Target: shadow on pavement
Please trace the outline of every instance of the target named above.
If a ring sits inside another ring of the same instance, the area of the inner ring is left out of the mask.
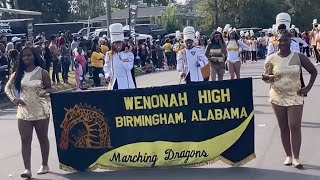
[[[304,163],[304,168],[308,170],[315,170],[320,171],[320,166],[313,165],[305,164]]]
[[[221,179],[226,180],[231,180],[235,179],[240,180],[268,180],[272,179],[291,180],[311,180],[320,179],[320,177],[316,176],[303,174],[299,174],[299,172],[303,173],[303,171],[296,170],[296,173],[292,172],[284,172],[275,170],[271,170],[251,168],[206,168],[171,168],[169,169],[145,169],[125,170],[119,171],[97,172],[83,172],[67,174],[62,175],[56,174],[56,175],[72,180],[82,180],[89,179],[98,180],[102,179],[115,180],[167,180],[207,180],[211,179],[217,180]],[[318,167],[309,165],[309,167],[314,168],[320,168]]]
[[[308,128],[320,128],[320,123],[305,122],[302,122],[302,123],[301,127]]]

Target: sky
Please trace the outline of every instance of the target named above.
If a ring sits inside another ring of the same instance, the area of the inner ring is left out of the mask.
[[[185,3],[187,1],[185,0],[177,0],[178,3]]]

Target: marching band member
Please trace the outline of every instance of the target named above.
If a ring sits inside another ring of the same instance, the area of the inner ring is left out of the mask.
[[[195,36],[196,38],[194,42],[194,46],[199,46],[199,42],[201,37],[201,35],[199,31],[198,30],[195,34]]]
[[[290,28],[291,40],[297,43],[292,44],[291,51],[299,53],[301,52],[300,48],[300,44],[302,44],[303,47],[308,47],[309,45],[303,40],[299,37],[298,38],[299,29],[294,26],[296,25],[292,25],[291,30]],[[294,45],[296,46],[293,46]]]
[[[229,33],[228,37],[227,47],[227,56],[228,68],[231,78],[231,80],[233,80],[236,74],[237,79],[240,79],[240,72],[241,64],[239,54],[240,48],[248,50],[249,48],[249,46],[241,41],[235,29],[234,29]]]
[[[315,20],[314,18],[313,23],[313,28],[310,32],[311,44],[313,48],[315,55],[316,59],[316,63],[314,64],[318,65],[320,62],[320,56],[319,52],[317,48],[317,40],[319,37],[319,33],[320,35],[319,29],[320,29],[316,18]]]
[[[186,83],[195,82],[199,82],[204,81],[201,70],[201,68],[207,65],[208,64],[208,60],[204,53],[200,48],[194,47],[195,35],[195,31],[193,27],[189,26],[184,28],[183,34],[185,43],[186,44],[186,48],[182,50],[178,53],[177,62],[177,69],[179,73],[180,71],[180,77],[186,81]]]
[[[224,42],[227,42],[228,40],[228,33],[230,28],[231,28],[230,24],[226,24],[223,30],[223,34]]]
[[[269,56],[275,52],[279,51],[278,50],[278,43],[276,35],[277,37],[277,26],[274,24],[272,27],[271,33],[269,35],[268,43],[267,52],[267,56]]]
[[[210,44],[207,47],[206,51],[206,55],[208,58],[210,63],[209,63],[211,67],[211,81],[216,81],[218,77],[218,81],[222,81],[225,73],[225,58],[227,53],[226,49],[226,45],[223,39],[221,31],[218,31],[221,29],[217,28],[219,29],[211,34]]]
[[[210,63],[209,63],[201,69],[202,74],[204,81],[209,81],[210,77],[211,70],[210,69]],[[200,48],[203,53],[206,53],[207,46],[207,42],[206,38],[202,37],[200,37],[198,46],[196,47]],[[209,57],[207,56],[206,56],[207,58]]]
[[[111,90],[120,89],[134,89],[135,87],[131,71],[133,69],[134,61],[134,56],[132,52],[125,48],[124,43],[124,32],[122,24],[118,23],[110,25],[109,29],[110,31],[112,47],[110,51],[106,54],[105,59],[104,71],[107,82],[109,82],[109,87],[107,88]]]
[[[173,47],[174,52],[175,50],[176,55],[177,55],[179,51],[185,48],[184,44],[183,43],[182,36],[180,31],[176,31],[176,41],[174,46]]]
[[[246,50],[242,48],[239,49],[240,53],[240,56],[242,64],[246,63]],[[245,38],[245,33],[242,29],[240,32],[240,41],[243,41],[241,42],[246,43],[247,40]]]
[[[277,15],[276,20],[276,25],[275,27],[277,28],[275,33],[281,33],[281,31],[288,31],[290,30],[291,16],[289,14],[285,13],[281,13]],[[270,43],[269,42],[268,51],[268,56],[276,52],[277,52],[277,41],[274,42]],[[297,48],[298,46],[299,48],[299,43],[296,42],[292,40],[291,43],[291,51],[296,52],[300,52],[300,47],[298,51]]]

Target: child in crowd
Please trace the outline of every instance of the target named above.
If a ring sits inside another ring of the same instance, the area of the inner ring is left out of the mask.
[[[83,78],[85,78],[84,76],[86,73],[86,67],[87,63],[85,58],[82,52],[84,50],[80,47],[78,47],[77,50],[77,52],[75,56],[75,61],[79,63],[82,68],[83,76]]]
[[[75,75],[77,90],[82,90],[83,88],[83,71],[82,67],[78,61],[75,61]]]

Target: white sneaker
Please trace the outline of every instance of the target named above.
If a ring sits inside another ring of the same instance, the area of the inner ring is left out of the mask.
[[[41,175],[42,174],[47,174],[49,171],[49,167],[47,166],[42,165],[39,170],[37,174]]]
[[[31,179],[32,175],[31,171],[27,169],[22,173],[21,174],[21,178]]]

